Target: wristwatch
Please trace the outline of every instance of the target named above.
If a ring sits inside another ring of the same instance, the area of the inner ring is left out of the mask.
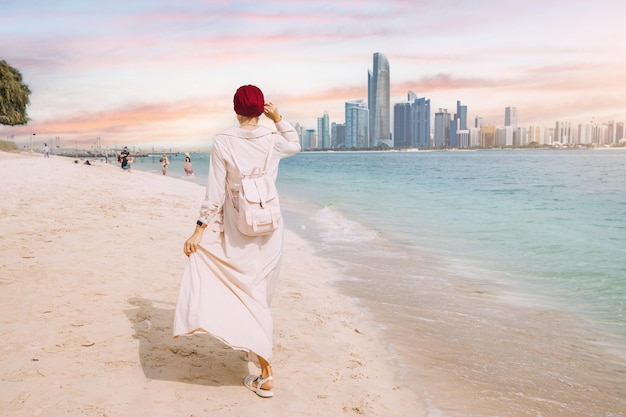
[[[204,223],[199,220],[196,222],[197,226],[198,226],[204,229],[204,227],[205,229],[208,225]]]

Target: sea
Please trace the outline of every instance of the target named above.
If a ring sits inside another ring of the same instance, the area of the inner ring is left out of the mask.
[[[277,184],[287,226],[309,241],[315,253],[338,267],[331,284],[347,295],[380,329],[381,340],[390,352],[389,358],[401,379],[426,406],[428,417],[547,416],[626,416],[626,149],[518,149],[425,151],[303,152],[282,161]],[[195,177],[185,177],[182,154],[172,154],[168,175],[205,184],[208,168],[208,153],[191,153]],[[133,168],[161,173],[157,156],[137,159]]]

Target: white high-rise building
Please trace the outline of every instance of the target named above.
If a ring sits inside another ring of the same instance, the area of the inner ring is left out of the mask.
[[[373,60],[373,70],[368,72],[368,97],[369,119],[370,147],[376,147],[382,144],[392,147],[391,125],[390,121],[391,117],[390,94],[390,73],[388,60],[382,53],[374,53]]]

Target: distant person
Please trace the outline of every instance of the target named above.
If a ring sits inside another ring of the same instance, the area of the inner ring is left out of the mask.
[[[44,143],[44,146],[43,151],[44,157],[49,158],[49,148],[47,144],[48,143]]]
[[[185,153],[185,159],[184,170],[186,174],[186,176],[193,176],[193,169],[189,153]]]
[[[167,169],[169,165],[169,161],[167,153],[164,153],[162,157],[161,156],[160,161],[162,165],[162,174],[165,176],[167,173]]]
[[[184,244],[184,252],[189,258],[182,277],[175,312],[173,330],[174,337],[196,333],[207,333],[236,349],[248,352],[248,358],[260,364],[260,375],[249,375],[242,383],[260,397],[272,397],[274,383],[270,364],[272,353],[272,319],[270,307],[280,268],[283,244],[283,226],[280,222],[277,230],[260,236],[250,236],[242,233],[237,226],[238,212],[236,207],[243,173],[248,173],[257,168],[266,167],[268,178],[275,181],[281,159],[294,155],[301,150],[298,134],[292,125],[283,118],[271,102],[265,103],[263,94],[258,87],[247,85],[236,90],[233,102],[239,125],[215,136],[211,153],[205,201],[201,205],[199,218],[193,233]],[[275,123],[277,132],[258,125],[262,113]]]
[[[131,163],[130,158],[131,159],[129,150],[125,145],[119,156],[118,160],[120,161],[122,169],[130,173],[131,171]]]
[[[105,150],[104,155],[105,163],[108,164],[108,152],[106,151]]]

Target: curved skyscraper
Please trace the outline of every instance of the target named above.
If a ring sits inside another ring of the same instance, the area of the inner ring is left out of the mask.
[[[390,126],[390,77],[389,64],[387,59],[382,53],[374,53],[373,58],[373,71],[368,71],[368,98],[370,137],[370,147],[376,147],[382,144],[392,147],[392,140]]]

